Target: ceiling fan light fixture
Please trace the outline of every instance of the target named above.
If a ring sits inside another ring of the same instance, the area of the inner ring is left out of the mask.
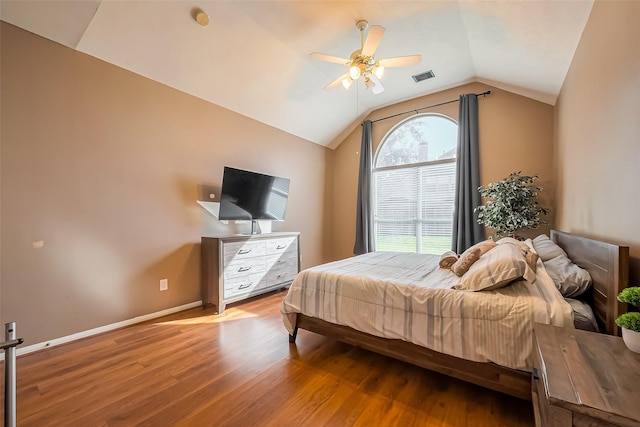
[[[361,68],[356,65],[352,65],[349,69],[349,75],[352,80],[356,80],[360,77],[361,73]]]
[[[378,65],[376,65],[373,69],[373,73],[378,79],[382,79],[384,75],[385,70],[384,66]]]
[[[348,90],[353,82],[353,79],[349,76],[345,76],[341,81],[342,84],[345,89]]]
[[[373,89],[371,88],[375,87],[375,83],[370,79],[369,78],[365,78],[364,82],[367,89]]]

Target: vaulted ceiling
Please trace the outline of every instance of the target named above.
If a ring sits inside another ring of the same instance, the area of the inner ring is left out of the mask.
[[[555,103],[593,4],[593,0],[413,1],[270,1],[70,0],[0,0],[0,19],[41,36],[321,145],[335,147],[366,113],[377,108],[471,82],[482,82],[551,104]],[[381,25],[387,30],[374,56],[381,58],[420,54],[423,60],[419,65],[387,69],[383,80],[385,91],[375,96],[361,81],[346,90],[340,86],[328,91],[322,89],[346,71],[346,65],[312,60],[308,54],[318,52],[346,58],[360,46],[360,34],[354,23],[365,18],[370,25]],[[435,78],[416,83],[410,76],[433,69]],[[201,27],[195,18],[199,10],[209,16],[209,24]]]

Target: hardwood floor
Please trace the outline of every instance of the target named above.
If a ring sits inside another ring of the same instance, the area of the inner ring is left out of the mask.
[[[279,304],[284,294],[278,293],[228,308],[221,317],[199,308],[19,357],[17,363],[17,417],[19,426],[410,426],[533,426],[533,414],[531,403],[469,384],[401,362],[381,356],[304,331],[299,332],[296,345],[290,345],[279,312]]]

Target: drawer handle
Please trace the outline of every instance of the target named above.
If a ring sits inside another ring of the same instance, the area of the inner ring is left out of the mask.
[[[539,375],[538,370],[537,368],[533,368],[532,374],[533,378],[533,379],[537,380],[539,379]]]
[[[238,287],[240,288],[237,289],[242,290],[240,289],[245,289],[251,286],[253,284],[250,282],[245,284],[244,284]]]
[[[242,249],[238,251],[238,254],[246,254],[251,252],[253,250],[251,249]]]
[[[276,250],[278,250],[283,249],[287,247],[287,245],[277,245]]]
[[[244,272],[249,271],[252,267],[253,266],[250,266],[246,267],[240,267],[238,270],[238,272]]]

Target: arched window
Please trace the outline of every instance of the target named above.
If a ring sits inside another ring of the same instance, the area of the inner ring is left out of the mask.
[[[394,251],[440,254],[451,249],[456,177],[457,125],[452,119],[438,114],[420,114],[412,117],[398,124],[385,136],[376,153],[373,170],[374,214],[376,249]]]

